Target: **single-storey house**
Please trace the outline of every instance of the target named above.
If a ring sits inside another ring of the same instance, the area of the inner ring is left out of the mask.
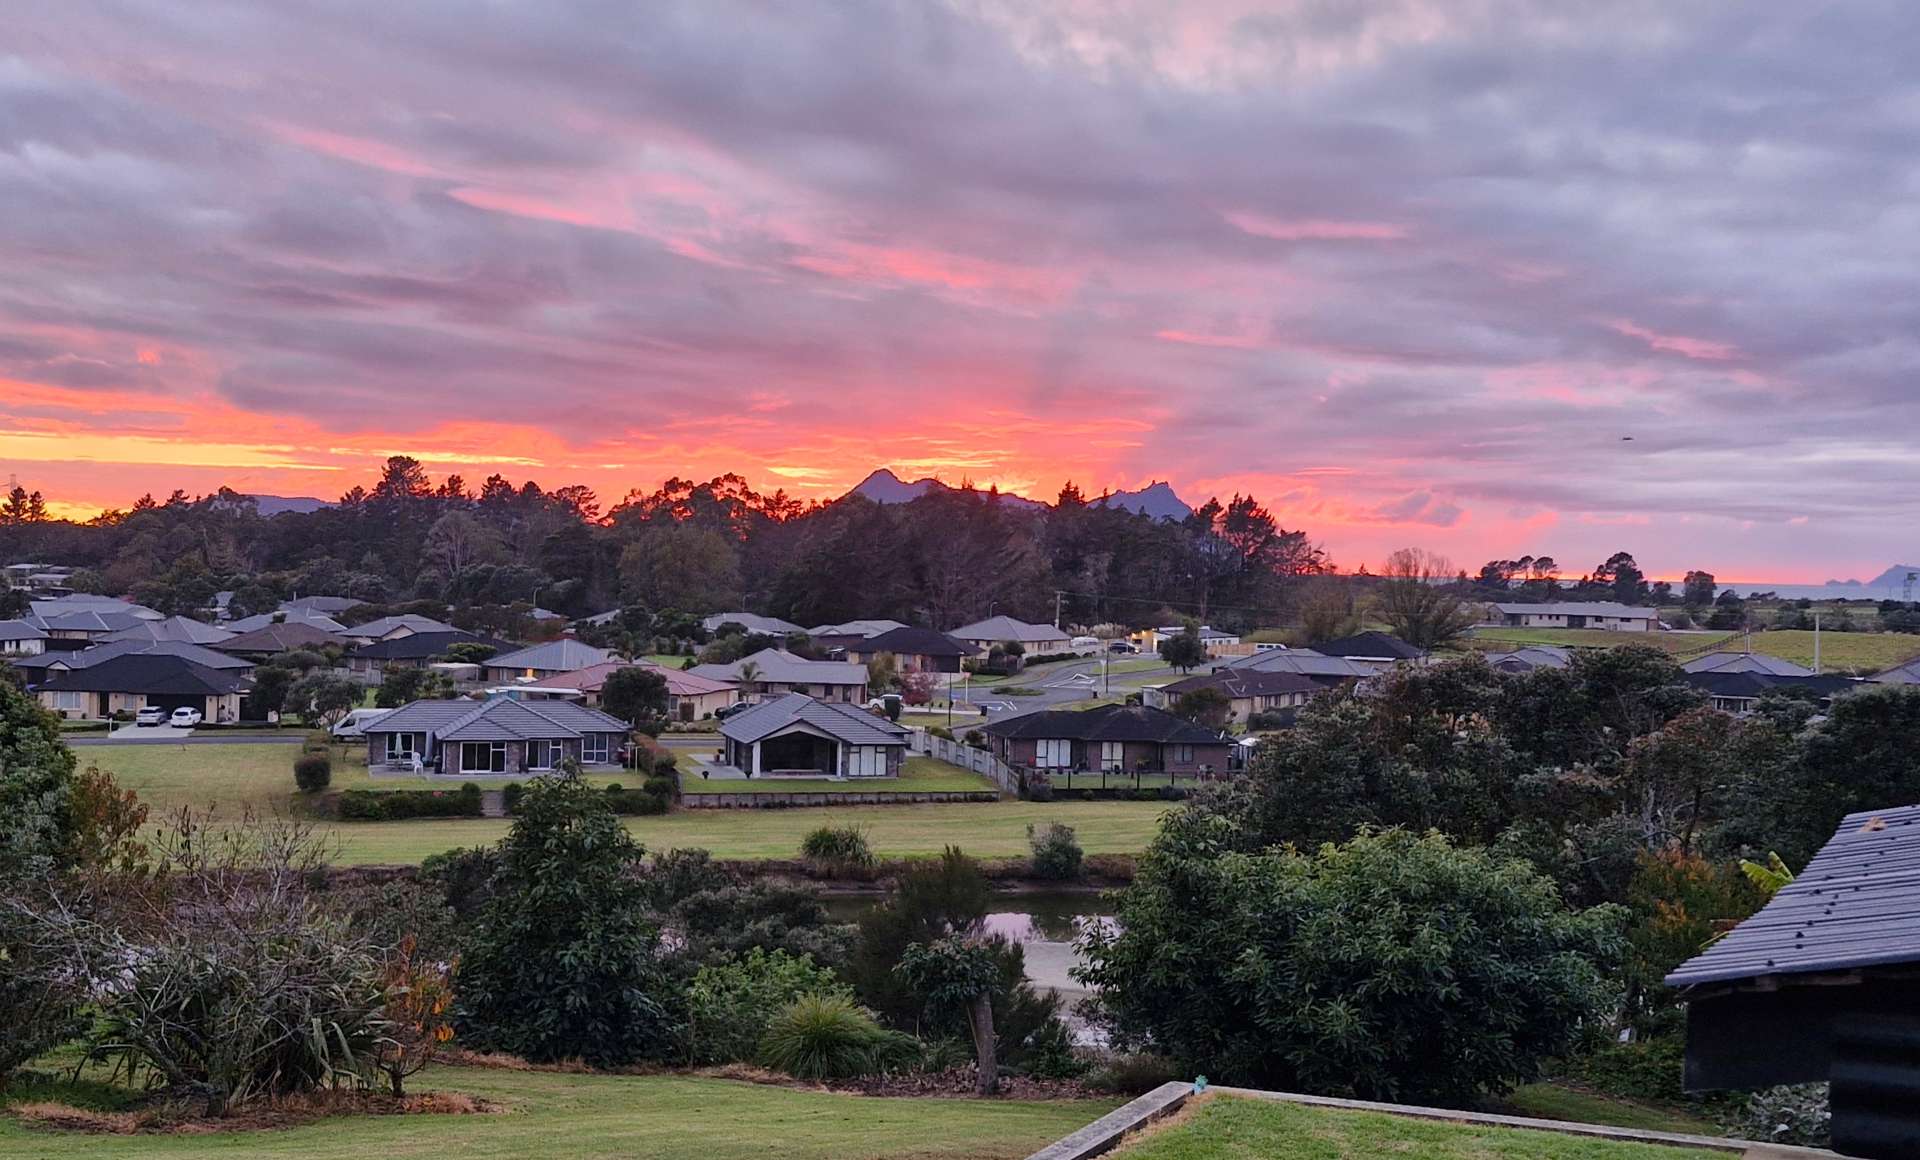
[[[24,619],[0,619],[0,656],[15,657],[39,655],[45,651],[48,635],[44,629]]]
[[[129,652],[81,667],[51,669],[31,687],[39,704],[65,718],[100,719],[122,713],[130,715],[150,705],[169,711],[184,707],[200,710],[207,722],[240,721],[243,701],[251,683],[236,670],[213,668],[171,653]]]
[[[1688,673],[1721,672],[1725,673],[1752,672],[1773,676],[1814,676],[1813,670],[1790,661],[1762,654],[1735,652],[1712,652],[1683,662],[1681,667]]]
[[[740,625],[748,634],[761,634],[779,637],[786,637],[797,633],[804,634],[806,630],[793,622],[779,618],[741,611],[710,614],[702,619],[702,625],[710,633],[717,632],[725,625],[731,623]]]
[[[573,758],[584,770],[618,768],[631,731],[627,724],[602,712],[566,701],[522,701],[498,696],[487,700],[415,701],[366,724],[362,730],[369,743],[368,767],[412,769],[459,776],[536,774],[558,769],[564,759]]]
[[[847,779],[898,777],[905,759],[909,729],[849,704],[822,701],[797,693],[786,694],[737,714],[721,724],[725,761],[750,776],[827,776]]]
[[[171,656],[242,677],[250,677],[254,668],[254,661],[223,653],[204,646],[175,641],[160,642],[124,640],[100,643],[74,650],[49,650],[37,655],[17,658],[12,662],[14,667],[27,673],[29,684],[41,679],[41,674],[80,669],[128,655],[160,655]]]
[[[414,614],[401,614],[379,618],[344,630],[345,634],[356,640],[369,642],[418,633],[441,633],[461,631],[452,625],[426,616]]]
[[[484,665],[485,679],[493,682],[536,681],[550,675],[565,673],[613,660],[613,653],[572,638],[561,638],[518,650],[499,654],[487,660]]]
[[[490,646],[500,653],[511,651],[515,646],[509,642],[455,629],[442,631],[401,631],[393,635],[359,645],[344,659],[349,672],[366,683],[379,683],[389,668],[425,668],[445,654],[447,649],[457,644],[470,643]]]
[[[1571,651],[1561,646],[1535,645],[1517,648],[1509,651],[1489,653],[1485,656],[1487,663],[1498,671],[1515,674],[1529,672],[1538,668],[1565,669],[1571,662]]]
[[[328,614],[309,610],[284,608],[278,611],[258,614],[226,621],[224,627],[238,633],[246,633],[275,624],[290,623],[301,623],[347,638],[349,630],[340,622]]]
[[[1019,642],[1027,654],[1050,654],[1071,651],[1071,639],[1067,633],[1051,625],[1027,623],[1005,615],[997,615],[949,631],[946,635],[972,646],[975,655],[984,655],[996,644]]]
[[[1665,977],[1688,1005],[1684,1081],[1688,1091],[1754,1090],[1787,1084],[1828,1082],[1832,1146],[1844,1155],[1892,1160],[1920,1155],[1920,994],[1913,981],[1920,962],[1920,804],[1850,814],[1810,862],[1759,911]]]
[[[174,616],[156,620],[143,620],[129,627],[109,634],[107,640],[138,640],[152,642],[181,642],[212,646],[238,635],[232,630],[182,616]]]
[[[893,654],[899,672],[960,673],[962,657],[974,655],[974,647],[946,634],[929,629],[903,626],[847,644],[845,652],[847,660],[864,664],[883,654]]]
[[[864,703],[867,698],[868,673],[865,665],[849,662],[807,660],[784,650],[767,648],[731,663],[699,665],[688,671],[698,676],[735,685],[743,697],[761,698],[790,693],[803,693],[821,700]]]
[[[344,648],[351,643],[346,637],[326,630],[310,622],[289,621],[269,624],[253,630],[237,634],[212,646],[221,652],[257,659],[264,659],[281,653],[298,650],[318,651],[327,647]]]
[[[1734,714],[1750,713],[1759,698],[1770,691],[1794,691],[1812,695],[1823,707],[1835,698],[1867,687],[1872,683],[1838,675],[1777,676],[1764,672],[1743,670],[1739,671],[1710,671],[1686,674],[1687,684],[1707,694],[1711,707]]]
[[[1493,603],[1486,605],[1485,622],[1507,627],[1589,629],[1630,632],[1658,631],[1659,627],[1657,610],[1609,601],[1591,602]]]
[[[838,624],[820,625],[808,630],[808,635],[816,639],[866,638],[907,626],[904,622],[890,619],[859,619]]]
[[[1225,696],[1231,705],[1228,721],[1245,723],[1253,714],[1296,709],[1325,690],[1325,686],[1302,674],[1284,671],[1226,670],[1192,676],[1154,690],[1154,707],[1176,709],[1185,695],[1204,689],[1213,689]]]
[[[1218,655],[1219,651],[1227,646],[1239,643],[1240,638],[1235,634],[1216,629],[1206,625],[1197,626],[1196,632],[1209,656]],[[1187,629],[1184,625],[1172,625],[1145,630],[1137,635],[1137,641],[1142,649],[1151,653],[1165,640],[1183,635]]]
[[[147,619],[135,613],[115,610],[93,610],[89,609],[47,614],[34,613],[33,620],[52,640],[104,641],[114,634],[136,627]]]
[[[333,616],[364,604],[364,600],[347,596],[325,595],[311,595],[309,596],[298,596],[281,603],[280,609],[289,612],[310,612]]]
[[[994,757],[1011,766],[1038,770],[1131,772],[1140,769],[1181,775],[1227,770],[1231,740],[1224,734],[1190,722],[1164,710],[1143,706],[1108,705],[1079,711],[1047,710],[994,720],[983,727]]]
[[[1396,664],[1419,662],[1426,657],[1427,651],[1389,634],[1374,629],[1313,645],[1315,651],[1327,656],[1341,657],[1382,668],[1390,667]]]
[[[621,669],[639,667],[658,673],[666,680],[669,718],[686,721],[706,718],[738,701],[739,693],[735,685],[674,668],[647,663],[610,660],[569,672],[542,677],[540,686],[550,689],[565,689],[577,692],[584,704],[598,706],[601,702],[601,691],[609,675]]]
[[[1323,686],[1334,687],[1377,676],[1378,666],[1348,658],[1330,656],[1306,648],[1282,648],[1257,651],[1249,655],[1223,659],[1212,667],[1212,672],[1291,672],[1307,676]]]

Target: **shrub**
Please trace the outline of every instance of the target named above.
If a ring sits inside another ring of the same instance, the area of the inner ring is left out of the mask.
[[[456,1022],[463,1039],[478,1049],[509,1052],[539,1063],[577,1057],[597,1067],[667,1059],[683,1041],[684,986],[669,968],[639,869],[644,852],[609,809],[604,795],[573,779],[542,778],[529,785],[512,828],[499,847],[499,865],[465,947],[458,979]]]
[[[830,969],[815,964],[812,958],[754,946],[742,957],[701,967],[688,988],[690,1063],[711,1064],[753,1060],[775,1013],[806,996],[852,998],[851,992]]]
[[[1110,1057],[1088,1077],[1088,1086],[1124,1095],[1138,1095],[1181,1078],[1170,1060],[1160,1054],[1142,1053],[1118,1053]]]
[[[643,786],[644,792],[668,799],[674,798],[678,790],[677,780],[670,774],[662,776],[655,776],[647,778]]]
[[[918,1044],[912,1037],[882,1029],[873,1017],[844,995],[807,995],[792,1002],[772,1016],[758,1048],[760,1061],[766,1066],[801,1079],[851,1078],[894,1069],[910,1064],[918,1056]]]
[[[670,805],[670,798],[645,790],[619,790],[604,792],[604,798],[615,814],[649,816],[667,813]]]
[[[1031,852],[1031,871],[1037,877],[1055,880],[1070,880],[1079,878],[1082,873],[1083,852],[1073,828],[1057,821],[1038,828],[1029,823],[1027,830]]]
[[[971,748],[983,749],[987,748],[986,736],[981,729],[969,729],[964,736],[964,744]]]
[[[477,784],[467,782],[454,791],[436,790],[346,790],[337,797],[337,813],[341,819],[382,821],[426,817],[482,817],[482,792]]]
[[[1075,1050],[1072,1032],[1062,1020],[1052,1018],[1030,1034],[1022,1047],[1023,1064],[1021,1069],[1028,1075],[1040,1079],[1071,1079],[1080,1077],[1088,1071],[1090,1065]]]
[[[1784,1145],[1826,1147],[1830,1141],[1829,1086],[1824,1083],[1772,1087],[1752,1094],[1736,1130],[1744,1138]]]
[[[1199,1068],[1223,1082],[1347,1097],[1459,1106],[1536,1077],[1545,1059],[1565,1056],[1582,1030],[1616,1011],[1624,913],[1616,906],[1570,911],[1553,882],[1523,863],[1501,859],[1482,848],[1455,848],[1442,836],[1389,831],[1303,852],[1289,847],[1223,857],[1237,839],[1231,820],[1185,810],[1169,814],[1130,886],[1120,896],[1117,930],[1091,929],[1084,940],[1089,964],[1076,974],[1098,990],[1101,1011],[1121,1044],[1153,1042],[1181,1066]],[[1221,945],[1238,948],[1232,957],[1211,953]]]
[[[672,751],[662,751],[655,756],[651,772],[658,777],[673,778],[677,768],[677,757]]]
[[[506,785],[503,789],[503,805],[506,813],[510,815],[517,813],[519,804],[526,790],[524,783],[514,782]]]
[[[306,752],[296,759],[293,766],[293,772],[297,787],[305,793],[315,793],[327,788],[331,782],[331,759],[326,753]]]
[[[801,850],[802,856],[821,870],[828,872],[871,869],[875,860],[863,828],[852,826],[831,827],[823,826],[808,833],[803,840]]]
[[[1608,1040],[1590,1052],[1574,1055],[1567,1060],[1564,1069],[1566,1076],[1611,1096],[1679,1104],[1687,1098],[1683,1082],[1684,1042],[1678,1035],[1654,1037],[1622,1043]]]
[[[1293,717],[1290,712],[1283,710],[1270,710],[1250,714],[1247,721],[1247,727],[1250,732],[1272,732],[1290,727]]]
[[[934,725],[927,728],[927,733],[931,736],[951,741],[955,740],[954,733],[943,725]]]
[[[1026,800],[1040,802],[1049,802],[1055,800],[1055,790],[1046,774],[1040,774],[1023,781]]]

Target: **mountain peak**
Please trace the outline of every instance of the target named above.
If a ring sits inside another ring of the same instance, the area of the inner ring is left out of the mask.
[[[1111,493],[1103,499],[1106,505],[1132,511],[1159,519],[1181,520],[1192,514],[1192,508],[1177,495],[1169,483],[1157,480],[1136,491],[1123,490]]]

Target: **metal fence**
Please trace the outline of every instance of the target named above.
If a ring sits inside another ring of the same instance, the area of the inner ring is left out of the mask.
[[[1044,775],[1055,790],[1148,790],[1169,787],[1191,787],[1219,775],[1188,771],[1172,771],[1156,768],[1136,768],[1132,770],[1098,770],[1034,769],[1026,774],[1030,780]]]

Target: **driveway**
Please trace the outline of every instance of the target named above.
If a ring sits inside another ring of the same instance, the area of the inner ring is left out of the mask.
[[[105,740],[114,743],[139,742],[182,742],[194,734],[193,728],[176,728],[168,724],[153,726],[141,726],[127,723],[111,731]]]

